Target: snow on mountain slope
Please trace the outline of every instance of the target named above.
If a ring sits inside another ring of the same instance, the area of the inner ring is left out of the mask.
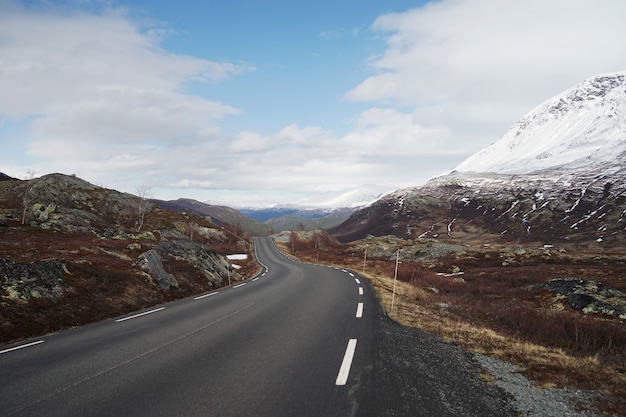
[[[534,109],[515,124],[501,140],[471,156],[455,168],[458,172],[493,172],[505,174],[524,174],[539,170],[561,166],[596,168],[607,162],[614,164],[618,159],[626,162],[626,71],[590,77],[578,85],[548,100]]]
[[[386,187],[375,185],[365,185],[346,191],[322,193],[314,198],[296,203],[298,207],[335,209],[340,208],[354,208],[366,206],[381,198],[385,194],[394,190]]]

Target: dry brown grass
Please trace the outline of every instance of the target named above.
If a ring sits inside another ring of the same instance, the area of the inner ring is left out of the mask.
[[[612,415],[626,415],[626,325],[618,320],[601,317],[591,317],[566,309],[559,309],[546,301],[546,294],[537,295],[519,287],[530,283],[544,280],[557,270],[564,274],[572,272],[571,267],[564,265],[551,266],[547,271],[542,264],[508,271],[506,280],[498,274],[479,271],[464,275],[465,282],[451,278],[437,276],[432,271],[412,265],[403,265],[405,278],[412,277],[409,282],[393,279],[394,263],[376,260],[368,261],[364,272],[362,260],[345,255],[339,247],[334,253],[326,252],[319,262],[355,270],[368,279],[389,316],[400,324],[420,328],[474,352],[493,356],[523,366],[524,374],[532,380],[537,388],[572,387],[600,392],[602,396],[597,404],[597,411]],[[578,273],[586,272],[593,279],[594,273],[610,280],[614,273],[613,284],[620,284],[621,267],[613,268],[604,261],[597,269],[576,265]],[[312,262],[317,262],[317,254],[301,251],[297,256]],[[576,339],[561,328],[576,327]],[[287,247],[283,245],[281,249],[287,251]]]

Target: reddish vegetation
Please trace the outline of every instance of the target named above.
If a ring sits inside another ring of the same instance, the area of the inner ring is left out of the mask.
[[[174,275],[180,284],[179,288],[165,290],[154,284],[151,279],[132,264],[139,254],[149,249],[155,242],[151,240],[139,240],[103,239],[91,234],[71,234],[49,231],[28,226],[0,227],[0,239],[1,257],[18,262],[28,262],[52,258],[63,259],[70,274],[64,273],[62,278],[70,285],[61,298],[32,298],[27,302],[0,298],[0,343],[36,336],[121,315],[144,308],[212,289],[206,278],[188,262],[168,257],[163,259],[165,269]],[[239,238],[235,237],[212,246],[220,253],[240,253]],[[251,258],[246,262],[236,262],[244,267],[238,271],[245,276],[252,276],[258,268]],[[129,249],[129,243],[141,243],[141,249]],[[205,238],[194,236],[194,240],[209,244]],[[174,218],[180,215],[171,213]],[[202,218],[195,221],[202,223]]]

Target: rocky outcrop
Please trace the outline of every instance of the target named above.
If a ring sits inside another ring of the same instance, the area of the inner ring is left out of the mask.
[[[49,297],[60,297],[68,286],[63,279],[63,273],[69,273],[63,261],[56,259],[44,260],[26,263],[22,262],[16,262],[5,259],[0,259],[0,298],[15,300],[27,301],[32,298]]]
[[[163,266],[162,259],[158,252],[155,250],[149,250],[149,251],[142,253],[133,264],[133,266],[138,266],[152,277],[152,278],[162,289],[169,289],[180,285],[173,275],[166,272]]]
[[[535,290],[546,290],[554,293],[556,302],[565,302],[570,308],[581,311],[587,314],[594,313],[618,317],[626,321],[626,294],[620,291],[607,286],[599,282],[588,280],[570,278],[568,279],[555,279],[544,283],[533,285],[528,289]]]
[[[199,244],[188,240],[165,240],[158,243],[155,248],[162,256],[171,256],[176,259],[186,261],[206,277],[211,287],[220,287],[225,280],[227,280],[230,274],[231,279],[238,280],[242,278],[235,272],[230,270],[230,263],[226,256],[219,254],[208,246]]]
[[[117,226],[117,228],[132,228],[137,216],[140,197],[103,188],[94,185],[77,177],[60,174],[50,174],[27,181],[13,181],[7,180],[2,192],[6,199],[14,200],[9,203],[18,207],[21,212],[19,216],[22,223],[43,229],[72,233],[92,233],[101,236],[106,229]],[[14,213],[0,211],[0,217],[10,220],[16,217]],[[155,206],[146,200],[145,213],[150,212]]]
[[[397,255],[401,261],[411,261],[428,262],[436,260],[444,256],[452,254],[460,254],[467,251],[467,247],[452,244],[448,244],[431,239],[404,240],[392,235],[376,237],[371,235],[366,238],[357,242],[349,248],[349,252],[359,255],[367,251],[367,258],[395,260]]]

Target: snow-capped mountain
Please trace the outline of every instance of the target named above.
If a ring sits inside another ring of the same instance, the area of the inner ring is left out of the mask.
[[[517,122],[505,135],[501,140],[471,156],[455,168],[458,172],[490,172],[516,174],[522,174],[552,167],[568,165],[575,167],[601,165],[606,162],[614,162],[616,158],[624,158],[626,154],[626,71],[593,77],[541,104]]]
[[[368,184],[353,189],[335,192],[331,192],[323,193],[313,198],[298,202],[296,205],[300,207],[313,208],[319,209],[320,208],[334,209],[343,208],[354,208],[366,206],[376,201],[386,194],[394,190],[388,187]]]
[[[369,234],[376,235],[392,234],[405,238],[456,239],[472,245],[477,240],[492,242],[500,240],[535,242],[549,244],[558,242],[579,245],[599,245],[608,250],[626,246],[626,71],[591,78],[540,105],[515,124],[501,140],[470,157],[449,174],[434,178],[423,186],[395,191],[365,209],[357,211],[344,223],[330,232],[343,241],[362,238]]]
[[[326,228],[338,225],[346,219],[356,210],[373,203],[390,191],[389,187],[374,185],[364,185],[353,189],[335,192],[328,192],[320,194],[315,197],[287,205],[277,205],[267,208],[242,208],[238,210],[246,216],[258,221],[271,225],[274,230],[292,230],[298,227],[304,227],[308,229]]]

